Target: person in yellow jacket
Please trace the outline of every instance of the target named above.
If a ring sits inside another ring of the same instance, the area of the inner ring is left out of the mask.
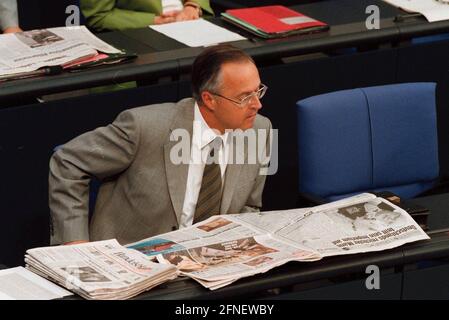
[[[142,28],[152,24],[162,24],[171,22],[197,19],[202,15],[203,11],[213,15],[212,9],[208,0],[80,0],[80,4],[82,12],[86,19],[86,25],[95,31],[103,31],[120,30],[138,28]]]

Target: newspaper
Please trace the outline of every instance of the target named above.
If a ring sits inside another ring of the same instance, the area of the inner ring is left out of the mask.
[[[408,12],[417,12],[422,14],[430,22],[442,21],[449,19],[449,5],[447,1],[439,0],[383,0],[391,5],[398,7]]]
[[[63,27],[33,30],[11,34],[4,34],[0,35],[0,75],[12,74],[33,71],[46,66],[54,66],[67,64],[71,62],[93,57],[100,52],[112,54],[122,52],[94,36],[85,26],[75,26],[73,27]]]
[[[127,299],[139,294],[177,276],[177,270],[173,265],[153,263],[149,258],[139,252],[125,248],[114,239],[75,245],[38,248],[28,250],[25,259],[27,269],[64,287],[87,299]]]
[[[33,273],[22,267],[16,267],[10,269],[0,270],[0,300],[48,300],[61,298],[72,295],[72,293]]]
[[[144,253],[150,257],[156,257],[160,263],[176,265],[181,274],[192,278],[204,286],[213,290],[227,285],[241,278],[264,272],[291,261],[314,261],[330,256],[386,250],[414,241],[429,239],[427,235],[411,217],[407,212],[384,199],[367,193],[327,204],[310,208],[231,215],[214,216],[193,226],[146,239],[126,246]]]

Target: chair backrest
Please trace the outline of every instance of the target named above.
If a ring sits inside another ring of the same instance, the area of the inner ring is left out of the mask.
[[[334,200],[365,191],[377,191],[386,190],[394,192],[404,198],[411,198],[429,189],[434,185],[439,173],[437,128],[435,100],[435,83],[405,83],[339,91],[311,97],[297,102],[299,157],[299,184],[300,192],[316,195],[330,200]]]

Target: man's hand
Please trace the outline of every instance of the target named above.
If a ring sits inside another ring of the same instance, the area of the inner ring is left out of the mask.
[[[23,30],[21,28],[16,26],[17,27],[8,27],[5,29],[4,29],[3,33],[13,33],[22,32]]]
[[[79,241],[75,241],[64,243],[64,245],[73,245],[85,243],[87,243],[90,241],[82,240],[77,240]]]
[[[176,19],[176,21],[181,21],[194,20],[199,18],[200,17],[200,13],[199,9],[191,6],[185,6],[183,10],[177,14]]]

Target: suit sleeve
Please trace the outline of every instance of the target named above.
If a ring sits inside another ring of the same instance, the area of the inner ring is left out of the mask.
[[[116,7],[116,0],[81,0],[81,8],[87,24],[91,28],[96,31],[115,30],[121,30],[137,28],[143,28],[154,23],[155,13],[122,9]]]
[[[51,218],[51,244],[57,244],[79,240],[89,240],[88,219],[89,184],[92,177],[102,180],[113,177],[127,169],[134,159],[139,144],[140,136],[139,126],[135,117],[131,111],[123,111],[112,124],[81,135],[64,145],[55,152],[50,160],[49,185],[49,203]]]
[[[17,1],[15,0],[1,0],[0,3],[0,27],[2,31],[9,27],[17,27],[19,26],[18,22],[18,18]]]
[[[241,213],[250,212],[259,212],[262,207],[262,196],[266,179],[266,174],[268,163],[260,163],[260,168],[259,173],[256,179],[252,190],[248,198],[244,207],[242,208]],[[271,123],[267,118],[267,129],[266,127],[267,132],[266,136],[267,138],[266,143],[266,147],[264,151],[266,155],[270,155],[271,149],[271,131],[272,127]]]

